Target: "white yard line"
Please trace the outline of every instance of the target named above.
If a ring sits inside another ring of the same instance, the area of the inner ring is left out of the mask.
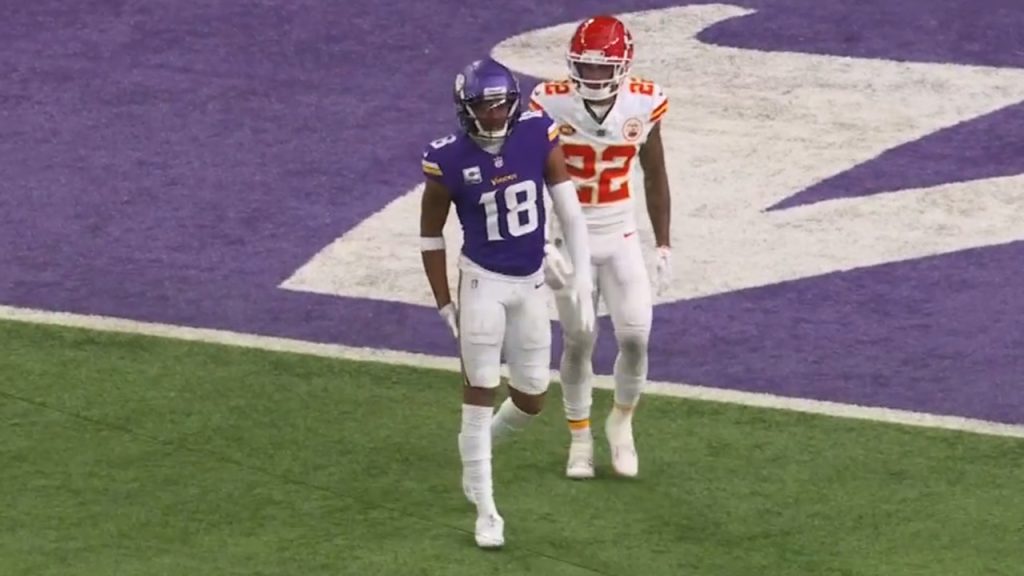
[[[163,337],[189,341],[237,346],[272,351],[287,352],[322,357],[381,362],[391,364],[459,371],[459,364],[456,358],[310,342],[299,340],[130,320],[110,317],[74,314],[4,306],[0,306],[0,319],[122,333]],[[954,430],[987,435],[1024,438],[1024,425],[1016,425],[959,417],[780,396],[676,383],[648,382],[645,392],[649,394],[727,403],[931,428]],[[613,389],[612,378],[598,376],[595,384],[598,388]],[[553,379],[558,379],[557,371],[553,371]]]

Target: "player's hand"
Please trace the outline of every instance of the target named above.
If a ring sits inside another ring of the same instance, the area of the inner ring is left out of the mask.
[[[450,330],[455,338],[458,339],[459,335],[458,331],[457,310],[454,303],[450,302],[438,311],[443,320],[447,323]]]
[[[661,295],[670,287],[672,279],[672,271],[671,248],[668,246],[659,246],[657,249],[657,262],[656,266],[657,280],[657,294]]]
[[[550,243],[545,243],[544,250],[545,255],[543,263],[543,268],[545,281],[552,290],[557,291],[563,290],[568,287],[571,279],[572,273],[570,265],[561,254],[557,247]]]

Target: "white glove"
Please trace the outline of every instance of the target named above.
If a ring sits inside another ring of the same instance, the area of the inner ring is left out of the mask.
[[[459,335],[458,331],[457,310],[454,303],[450,302],[438,311],[442,318],[447,324],[454,337],[458,339]]]
[[[561,252],[554,244],[546,243],[544,249],[545,253],[544,268],[545,281],[551,289],[557,292],[565,290],[569,291],[572,304],[576,312],[577,328],[588,334],[594,331],[596,321],[593,303],[593,287],[589,283],[585,285],[579,283],[579,279],[568,260],[562,256]]]
[[[657,249],[657,262],[656,266],[657,280],[657,294],[661,295],[669,288],[672,280],[672,271],[671,248],[667,246],[659,246]]]
[[[545,258],[544,256],[543,266],[545,281],[552,290],[557,291],[565,290],[569,285],[572,274],[571,266],[561,254],[560,250],[551,243],[546,243],[544,247]]]

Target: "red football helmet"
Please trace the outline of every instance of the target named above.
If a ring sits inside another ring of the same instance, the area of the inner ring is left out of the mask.
[[[567,56],[569,68],[569,76],[576,86],[578,93],[586,100],[598,101],[608,99],[616,94],[623,80],[628,76],[634,55],[633,37],[623,22],[613,16],[601,15],[586,20],[579,25],[572,37]]]

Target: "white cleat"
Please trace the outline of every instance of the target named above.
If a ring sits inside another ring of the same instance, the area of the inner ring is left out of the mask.
[[[502,547],[504,544],[504,522],[501,516],[496,513],[495,514],[478,516],[475,526],[475,539],[478,546],[485,549],[493,549]]]
[[[606,435],[609,445],[613,468],[616,474],[626,477],[636,477],[638,473],[638,457],[633,437],[631,424],[628,420],[620,421],[610,417],[606,422]]]
[[[568,459],[566,469],[566,476],[571,479],[587,479],[594,478],[595,474],[593,460],[593,441],[573,441],[570,446]]]

